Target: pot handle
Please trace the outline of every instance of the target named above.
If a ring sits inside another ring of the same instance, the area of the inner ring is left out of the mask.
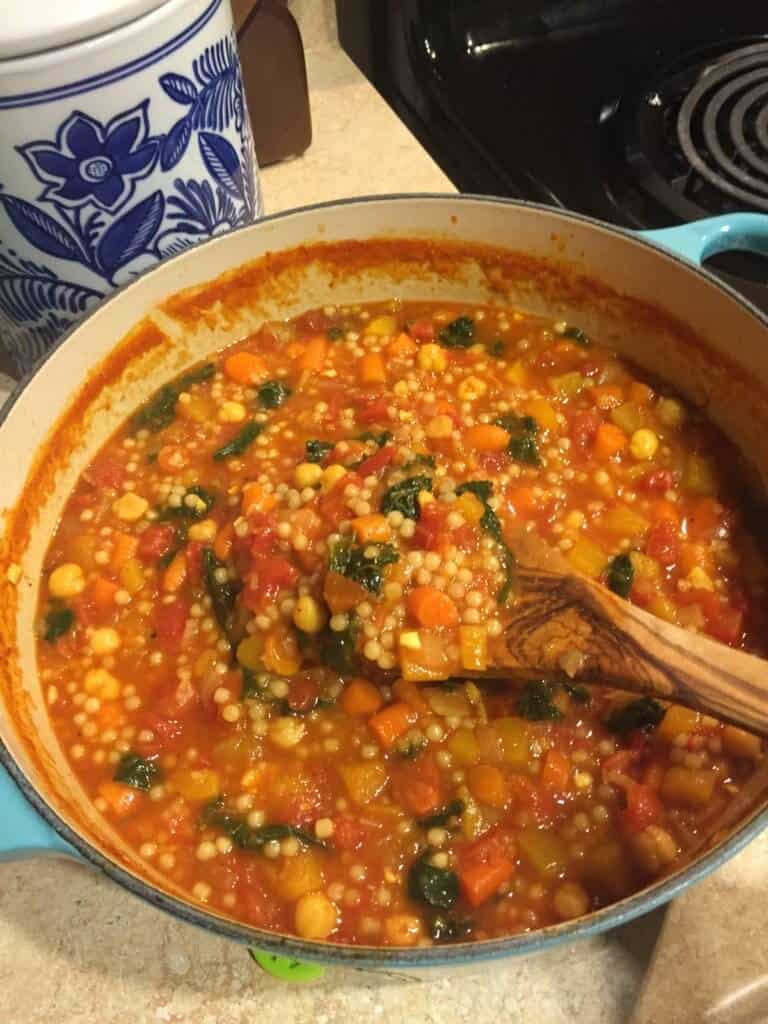
[[[640,237],[652,243],[669,250],[695,263],[701,264],[708,258],[718,253],[731,250],[741,250],[768,256],[768,215],[753,213],[735,213],[700,220],[670,228],[639,232]]]
[[[4,766],[0,765],[0,861],[18,860],[40,855],[62,855],[80,859],[76,851],[67,843],[42,819],[25,798],[21,790]]]

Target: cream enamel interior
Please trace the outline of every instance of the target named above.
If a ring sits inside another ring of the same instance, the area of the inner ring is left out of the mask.
[[[21,563],[24,577],[15,591],[2,582],[3,605],[17,609],[1,640],[10,650],[0,665],[0,735],[28,778],[65,822],[108,857],[134,871],[133,854],[93,810],[70,771],[48,723],[44,689],[36,674],[32,624],[44,554],[67,495],[89,460],[124,419],[159,386],[191,364],[249,333],[265,319],[289,318],[311,307],[392,298],[444,298],[470,302],[509,302],[575,322],[677,386],[690,399],[704,406],[743,450],[751,452],[762,481],[768,480],[768,330],[747,307],[674,259],[611,230],[551,211],[488,200],[462,200],[452,197],[403,197],[308,209],[269,220],[211,242],[162,265],[121,292],[90,316],[52,355],[20,395],[0,428],[0,505],[5,513],[6,535],[0,542],[0,573],[11,562]],[[568,274],[551,274],[544,282],[524,269],[503,279],[467,255],[449,271],[420,267],[417,272],[387,263],[345,273],[325,265],[312,244],[367,238],[425,238],[499,246],[543,260],[573,265],[623,296],[661,307],[699,335],[703,348],[674,325],[628,318],[625,305],[604,293],[588,305],[574,305]],[[53,460],[57,426],[88,377],[147,316],[168,336],[169,343],[129,362],[122,374],[94,397],[81,417],[82,441],[57,471],[53,493],[36,495],[37,517],[22,550],[11,545],[13,509],[23,494],[33,452]],[[201,304],[191,327],[160,307],[173,294],[200,286],[251,260],[304,245],[310,246],[279,278],[270,278],[239,308]],[[25,705],[28,713],[26,728],[11,711],[9,700]],[[140,873],[168,892],[168,884],[144,865]]]

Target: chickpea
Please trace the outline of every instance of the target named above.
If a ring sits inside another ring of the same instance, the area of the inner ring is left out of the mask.
[[[82,568],[74,563],[64,563],[56,568],[50,575],[48,583],[49,591],[52,596],[58,598],[75,597],[85,589],[85,578]]]
[[[422,936],[422,926],[419,918],[408,914],[395,914],[386,919],[384,929],[387,939],[392,945],[401,946],[415,946]]]
[[[588,911],[590,902],[587,892],[580,884],[573,882],[567,882],[559,886],[553,897],[554,908],[559,917],[563,920],[568,920],[585,915]]]

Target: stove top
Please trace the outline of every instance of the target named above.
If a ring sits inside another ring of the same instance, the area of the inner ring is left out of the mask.
[[[706,0],[472,0],[401,0],[384,4],[371,0],[337,0],[340,41],[460,190],[529,199],[567,208],[631,228],[657,228],[735,210],[768,211],[768,3],[764,0],[735,0],[730,5]],[[726,254],[712,259],[712,268],[768,311],[768,261],[755,255]]]

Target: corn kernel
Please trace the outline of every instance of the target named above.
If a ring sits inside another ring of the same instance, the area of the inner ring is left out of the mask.
[[[247,410],[242,403],[233,401],[225,401],[219,408],[217,418],[220,423],[241,423],[246,417]]]
[[[420,509],[427,505],[435,501],[434,497],[429,491],[425,490],[418,491],[417,499]]]
[[[474,376],[469,376],[459,384],[457,391],[458,397],[463,401],[473,401],[483,396],[487,390],[487,383],[481,378]]]
[[[309,939],[325,939],[335,930],[338,924],[338,911],[334,903],[322,892],[312,892],[301,896],[295,906],[295,927],[299,936]]]
[[[309,595],[302,595],[298,600],[293,612],[293,620],[298,629],[305,633],[313,634],[322,630],[326,623],[328,617],[325,610],[316,599]]]
[[[103,655],[111,653],[117,650],[120,646],[121,642],[120,637],[117,631],[110,627],[103,627],[94,630],[89,639],[90,646],[93,652],[98,655]]]
[[[143,517],[149,506],[149,502],[144,498],[132,492],[126,492],[113,502],[112,507],[113,513],[121,520],[129,522],[136,521]]]
[[[17,563],[13,563],[8,566],[6,573],[6,578],[9,583],[14,586],[18,584],[21,578],[22,572],[21,568]]]
[[[321,488],[324,492],[331,490],[347,473],[347,469],[343,466],[339,464],[332,464],[322,471]]]
[[[425,430],[427,437],[434,439],[446,438],[451,436],[454,428],[454,423],[450,416],[442,414],[432,418],[427,424]]]
[[[285,749],[296,746],[304,737],[307,728],[304,722],[296,718],[286,716],[278,718],[272,722],[269,728],[269,738],[276,745]]]
[[[95,696],[102,700],[115,700],[120,696],[121,686],[118,680],[111,673],[104,669],[99,668],[89,670],[84,677],[84,691],[91,696]]]
[[[50,575],[48,583],[49,591],[52,596],[58,598],[64,598],[76,596],[85,589],[85,580],[82,568],[74,563],[64,563],[56,568]]]
[[[484,504],[471,492],[465,492],[460,496],[455,505],[456,509],[464,518],[470,524],[475,525],[480,522],[485,512]]]
[[[659,446],[659,440],[657,435],[653,431],[646,428],[640,428],[633,433],[630,442],[630,450],[633,456],[639,460],[648,460],[653,458],[657,451]]]
[[[446,354],[442,348],[438,345],[433,343],[428,343],[421,347],[418,354],[418,362],[419,366],[422,370],[441,373],[447,368],[447,359]]]
[[[699,566],[695,566],[689,572],[687,577],[693,587],[701,590],[714,591],[714,585],[708,574]]]
[[[212,519],[206,519],[190,525],[188,531],[188,538],[193,541],[210,542],[214,540],[218,531],[218,527],[216,521]]]
[[[305,462],[298,465],[294,472],[294,479],[297,486],[302,489],[306,487],[313,487],[320,483],[324,474],[322,467],[314,463]]]
[[[421,642],[419,634],[417,631],[403,631],[399,637],[399,645],[407,649],[416,650],[421,649]]]
[[[668,398],[660,398],[657,404],[656,410],[659,420],[666,426],[673,428],[680,427],[685,418],[685,412],[684,408],[680,402],[674,399]]]

